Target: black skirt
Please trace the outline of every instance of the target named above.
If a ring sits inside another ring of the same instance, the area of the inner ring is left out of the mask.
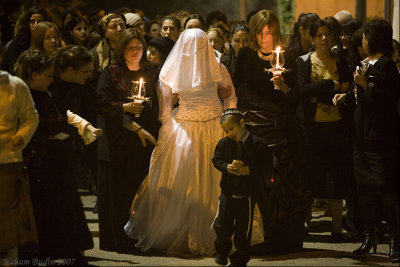
[[[381,191],[383,193],[393,193],[397,192],[398,184],[398,154],[395,148],[391,147],[386,149],[382,148],[378,150],[370,151],[365,151],[357,145],[354,146],[353,157],[354,169],[356,180],[358,186],[371,186],[375,187],[377,191]]]

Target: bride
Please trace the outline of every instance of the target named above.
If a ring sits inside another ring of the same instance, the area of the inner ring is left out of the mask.
[[[204,32],[199,29],[188,29],[181,34],[165,63],[160,73],[160,117],[163,124],[160,130],[159,139],[151,159],[149,173],[139,190],[132,204],[131,216],[125,227],[125,231],[129,236],[137,241],[136,246],[145,251],[152,247],[167,253],[181,253],[188,250],[193,253],[200,254],[213,255],[215,234],[211,226],[217,212],[219,191],[220,174],[213,166],[211,161],[216,144],[224,135],[219,123],[223,109],[236,108],[236,98],[231,79],[227,70],[217,62],[212,46]],[[218,96],[218,85],[226,88],[231,87],[232,94],[221,102]],[[179,100],[178,112],[173,112],[173,105]]]

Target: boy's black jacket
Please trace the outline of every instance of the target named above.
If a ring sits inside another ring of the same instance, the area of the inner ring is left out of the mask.
[[[214,156],[212,160],[215,167],[222,172],[222,178],[220,183],[222,194],[230,195],[249,196],[253,196],[257,179],[262,178],[270,166],[272,161],[268,158],[267,147],[264,140],[250,133],[250,134],[244,143],[242,149],[242,161],[244,162],[244,166],[248,165],[250,170],[250,175],[242,176],[236,176],[227,172],[227,165],[232,163],[236,155],[238,147],[237,142],[227,137],[220,140],[215,149]]]

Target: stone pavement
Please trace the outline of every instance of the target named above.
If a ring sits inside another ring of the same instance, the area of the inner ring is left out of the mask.
[[[325,216],[323,210],[313,210],[313,216],[310,235],[305,241],[301,252],[292,253],[281,255],[272,255],[252,258],[247,266],[400,266],[399,263],[393,264],[388,259],[388,244],[378,244],[377,254],[372,254],[362,257],[354,257],[351,252],[359,247],[360,243],[332,243],[330,240],[330,217]],[[91,232],[94,238],[95,247],[91,250],[86,251],[85,254],[90,264],[97,266],[220,266],[214,263],[214,258],[190,255],[173,255],[150,256],[138,253],[134,254],[122,254],[99,250],[98,225],[98,216],[91,211],[95,204],[95,196],[91,195],[85,191],[80,191],[87,221]]]

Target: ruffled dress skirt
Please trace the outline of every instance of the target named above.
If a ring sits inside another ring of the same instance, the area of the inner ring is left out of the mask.
[[[132,238],[137,240],[136,246],[143,251],[154,248],[167,253],[181,253],[188,250],[196,254],[213,255],[215,235],[212,224],[217,212],[220,189],[219,185],[221,174],[213,165],[211,160],[217,143],[223,136],[218,117],[208,121],[193,121],[173,119],[163,125],[160,131],[160,138],[152,156],[149,173],[139,189],[132,205],[131,217],[125,228],[125,232]]]

